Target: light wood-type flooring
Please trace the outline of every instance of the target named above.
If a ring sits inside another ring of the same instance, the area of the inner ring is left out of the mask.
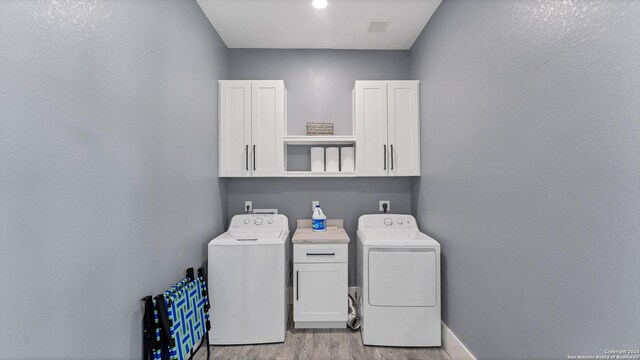
[[[349,329],[294,329],[291,314],[284,343],[253,345],[227,346],[211,346],[211,359],[220,360],[252,360],[256,359],[279,360],[377,360],[385,359],[414,360],[452,360],[442,348],[407,348],[368,346],[363,345],[360,333]],[[194,356],[195,360],[206,360],[206,349],[203,348]]]

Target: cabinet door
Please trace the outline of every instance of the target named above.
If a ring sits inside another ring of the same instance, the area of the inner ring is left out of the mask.
[[[294,321],[347,321],[347,297],[348,293],[347,276],[347,263],[306,263],[304,264],[294,264]]]
[[[389,149],[387,143],[387,89],[386,82],[380,81],[357,81],[355,87],[355,108],[357,143],[356,150],[356,168],[358,175],[363,176],[384,176],[388,174],[389,165],[388,158]]]
[[[252,155],[252,162],[250,165],[253,171],[253,176],[282,176],[284,162],[283,135],[284,113],[284,85],[283,81],[252,81],[252,91],[251,104],[252,123],[251,131],[252,145],[251,149]]]
[[[387,83],[388,101],[388,136],[389,158],[389,171],[390,175],[399,176],[420,176],[420,130],[418,81],[391,81]]]
[[[251,175],[250,158],[251,134],[251,81],[219,81],[219,177],[239,177]]]

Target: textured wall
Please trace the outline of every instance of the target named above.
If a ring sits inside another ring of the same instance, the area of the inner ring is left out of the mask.
[[[407,80],[409,51],[328,50],[294,50],[230,49],[231,69],[231,79],[249,79],[253,80],[270,79],[284,79],[288,92],[288,134],[293,135],[304,135],[306,122],[333,122],[336,135],[351,135],[353,131],[352,112],[352,91],[355,80]]]
[[[640,235],[640,1],[558,1],[444,0],[411,51],[411,77],[421,80],[422,138],[422,177],[414,182],[413,198],[421,227],[443,244],[444,320],[479,359],[563,359],[572,354],[602,355],[606,349],[640,349],[640,290],[638,286]]]
[[[356,80],[407,79],[409,51],[316,50],[286,50],[230,49],[230,79],[284,79],[288,92],[288,122],[289,134],[305,134],[306,121],[326,121],[335,122],[335,134],[348,135],[352,134],[352,89]],[[361,214],[378,212],[378,200],[391,200],[393,212],[411,213],[411,187],[409,178],[331,179],[326,178],[306,179],[295,178],[267,179],[228,179],[229,216],[242,212],[244,200],[252,200],[255,208],[276,207],[289,218],[290,225],[294,230],[296,218],[311,218],[311,200],[319,200],[328,218],[344,218],[346,229],[352,240],[350,247],[350,285],[355,287],[355,234],[358,218]]]
[[[156,294],[181,277],[185,268],[205,262],[207,242],[223,230],[226,205],[226,191],[217,178],[217,79],[226,78],[228,52],[195,1],[46,1],[6,0],[0,2],[0,283],[0,358],[131,359],[141,358],[141,296],[150,293]]]

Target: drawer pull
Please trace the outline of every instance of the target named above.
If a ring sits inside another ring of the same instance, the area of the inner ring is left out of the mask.
[[[296,301],[300,300],[299,299],[299,280],[298,282],[299,276],[299,271],[296,271]]]
[[[329,253],[308,253],[307,251],[307,256],[335,256],[335,252]]]
[[[256,241],[259,239],[255,238],[239,238],[235,240],[239,241]]]

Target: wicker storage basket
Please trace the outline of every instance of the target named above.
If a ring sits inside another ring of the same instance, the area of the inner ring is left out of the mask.
[[[311,122],[307,122],[306,125],[306,135],[332,135],[334,134],[333,129],[333,123],[323,123]]]

